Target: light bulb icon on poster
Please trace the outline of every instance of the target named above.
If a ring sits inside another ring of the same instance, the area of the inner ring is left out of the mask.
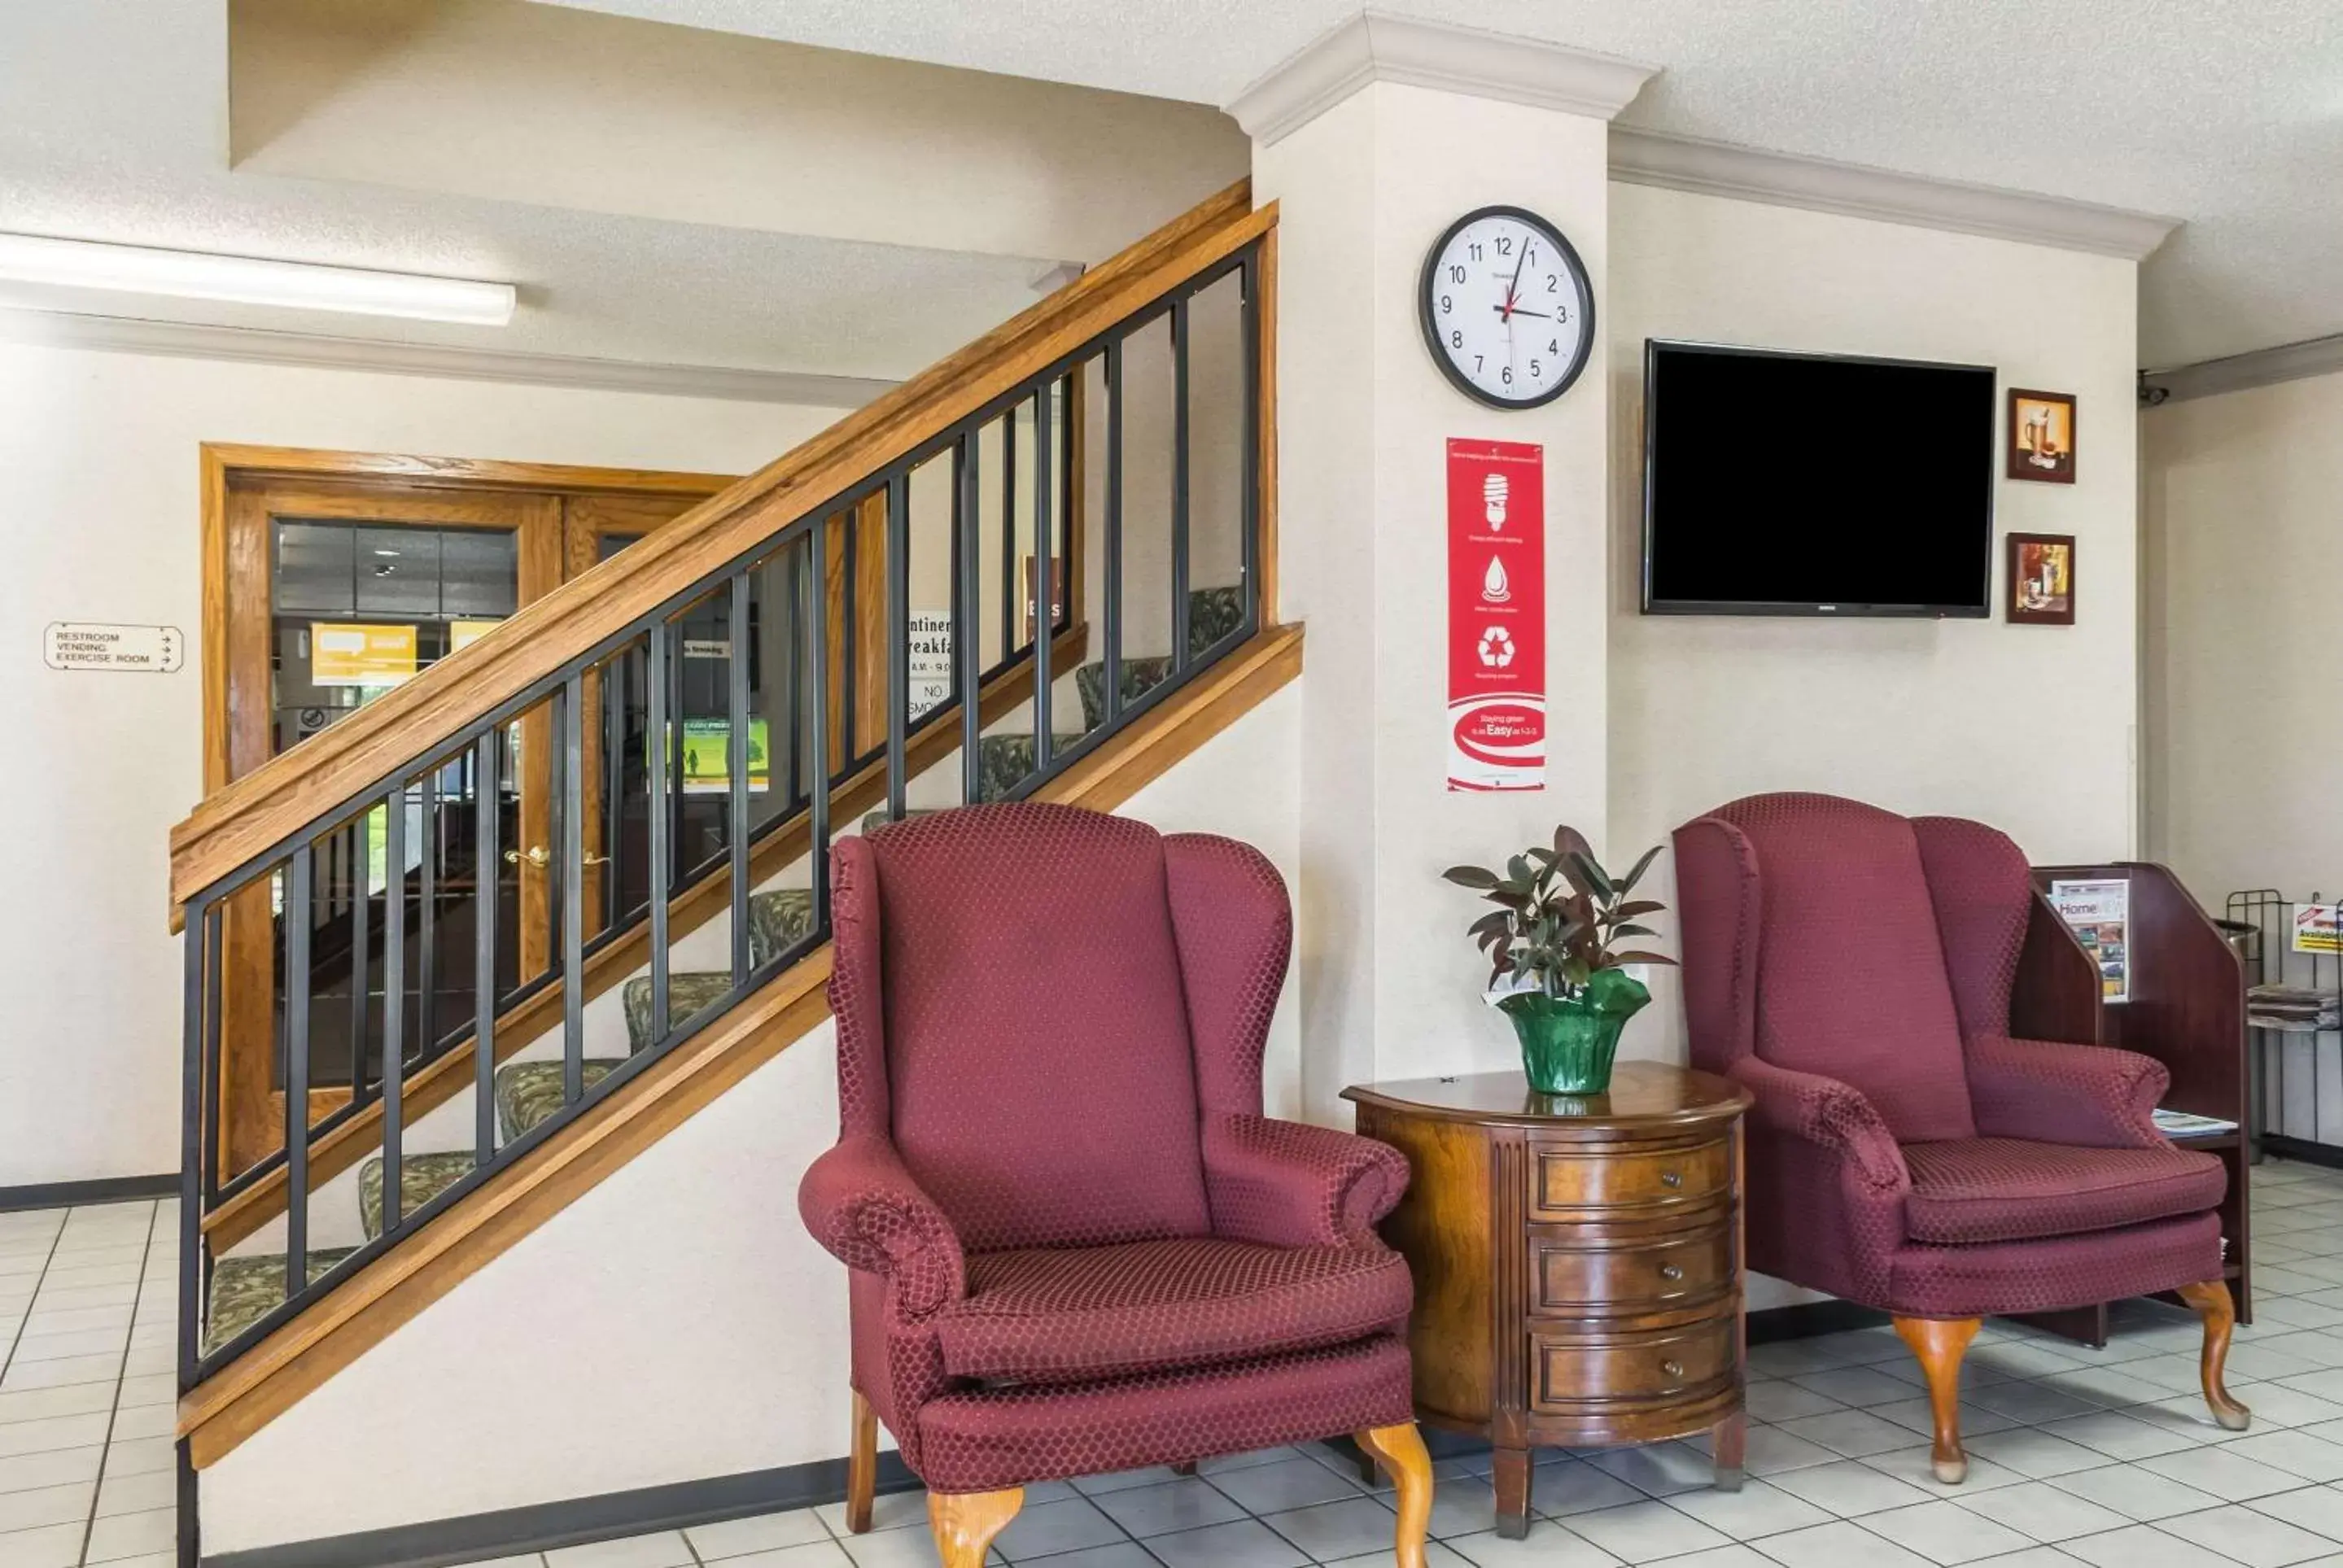
[[[1484,517],[1492,529],[1502,529],[1506,520],[1510,482],[1503,472],[1492,471],[1485,477],[1483,485]]]

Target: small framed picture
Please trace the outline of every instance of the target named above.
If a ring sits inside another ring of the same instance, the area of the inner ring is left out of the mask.
[[[2009,623],[2070,626],[2075,622],[2076,580],[2076,541],[2072,536],[2009,533],[2007,537],[2006,566],[2007,597],[2006,618]]]
[[[2007,478],[2071,484],[2076,478],[2076,397],[2067,394],[2013,388],[2008,391],[2008,421],[2006,440]]]

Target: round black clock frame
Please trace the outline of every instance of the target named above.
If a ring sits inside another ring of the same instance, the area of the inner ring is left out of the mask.
[[[1533,211],[1509,204],[1481,206],[1458,217],[1441,233],[1427,252],[1420,272],[1418,297],[1419,324],[1426,350],[1450,384],[1471,399],[1499,410],[1518,411],[1540,407],[1555,400],[1574,386],[1588,362],[1595,338],[1596,313],[1592,284],[1581,257],[1557,226]],[[1460,231],[1487,217],[1507,217],[1535,227],[1554,246],[1574,290],[1581,313],[1582,330],[1573,358],[1560,379],[1550,387],[1526,398],[1512,399],[1493,395],[1471,382],[1448,357],[1443,347],[1435,319],[1436,270],[1443,255]]]

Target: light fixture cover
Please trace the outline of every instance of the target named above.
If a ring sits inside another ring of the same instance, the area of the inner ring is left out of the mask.
[[[507,326],[516,308],[517,292],[513,285],[30,236],[0,234],[0,281],[487,326]]]

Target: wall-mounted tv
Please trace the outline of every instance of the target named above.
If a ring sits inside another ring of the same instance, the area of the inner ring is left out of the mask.
[[[1787,353],[1650,339],[1645,347],[1644,610],[1653,613],[1835,616],[1985,617],[1990,612],[1996,371],[1990,367]]]

